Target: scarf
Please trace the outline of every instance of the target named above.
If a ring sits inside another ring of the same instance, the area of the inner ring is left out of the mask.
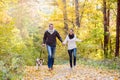
[[[74,38],[74,34],[70,35],[69,33],[68,37],[69,35],[69,39],[73,39]]]
[[[54,29],[52,30],[48,29],[48,32],[51,34],[53,34],[55,30]]]

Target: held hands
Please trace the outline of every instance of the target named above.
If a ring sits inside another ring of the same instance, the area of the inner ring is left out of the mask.
[[[63,46],[65,46],[65,43],[62,43]]]
[[[43,47],[45,47],[45,44],[42,44]]]
[[[42,47],[45,47],[45,44],[42,44]],[[65,43],[62,43],[63,46],[65,46]]]

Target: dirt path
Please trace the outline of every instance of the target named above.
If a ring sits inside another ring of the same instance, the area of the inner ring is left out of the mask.
[[[120,80],[120,76],[119,72],[111,70],[96,69],[91,67],[78,65],[78,66],[75,67],[77,68],[71,69],[70,70],[69,65],[56,65],[54,66],[54,70],[52,71],[48,71],[47,65],[43,66],[42,66],[38,69],[40,70],[36,70],[36,68],[32,66],[28,66],[26,67],[24,80]]]

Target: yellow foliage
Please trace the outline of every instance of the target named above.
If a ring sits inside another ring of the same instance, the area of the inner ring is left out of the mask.
[[[10,22],[12,18],[8,15],[7,11],[9,7],[9,4],[13,3],[17,3],[19,1],[17,0],[1,0],[0,3],[0,23],[6,23]]]
[[[47,65],[43,66],[39,66],[41,67],[37,70],[36,69],[34,66],[27,66],[25,70],[24,80],[34,80],[32,79],[39,80],[43,80],[47,79],[50,80],[48,79],[53,80],[97,80],[95,79],[101,80],[105,80],[103,79],[110,80],[119,80],[119,74],[114,75],[116,74],[114,73],[118,73],[117,71],[113,71],[107,70],[97,69],[92,67],[80,65],[77,65],[75,68],[71,69],[70,70],[69,65],[54,65],[54,70],[50,71],[48,71]]]
[[[0,23],[6,23],[10,22],[12,18],[4,11],[2,12],[0,12],[0,17],[1,15],[0,19]]]
[[[58,4],[59,2],[58,6],[62,11],[64,9],[63,5],[64,7],[62,0],[56,0],[57,2]]]

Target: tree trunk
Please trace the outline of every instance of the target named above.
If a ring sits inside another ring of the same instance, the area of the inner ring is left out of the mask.
[[[64,24],[65,33],[67,33],[68,29],[67,19],[68,21],[67,15],[66,4],[66,0],[62,0],[63,2],[63,12]]]
[[[110,24],[110,9],[108,9],[107,12],[107,25],[109,28]]]
[[[104,57],[107,58],[108,54],[108,37],[109,35],[107,23],[108,22],[107,19],[106,6],[106,0],[103,0],[103,8],[104,6],[103,10],[104,20]]]
[[[83,15],[84,14],[84,11],[85,11],[84,8],[86,5],[87,0],[85,0],[82,8],[83,8],[82,12],[81,12],[81,15],[80,15],[80,25],[82,21]],[[81,26],[81,25],[80,26]]]
[[[110,51],[111,53],[110,43],[110,33],[109,29],[110,25],[110,5],[107,6],[109,6],[107,10],[107,41],[108,39],[107,48],[107,52],[109,53],[108,56],[112,56],[111,55]]]
[[[76,23],[77,27],[80,27],[80,23],[79,16],[79,5],[78,0],[75,0],[75,9],[76,19]]]
[[[115,57],[118,57],[119,55],[119,46],[120,42],[119,44],[120,40],[120,0],[118,0],[117,5],[117,17],[116,30],[116,44]]]

